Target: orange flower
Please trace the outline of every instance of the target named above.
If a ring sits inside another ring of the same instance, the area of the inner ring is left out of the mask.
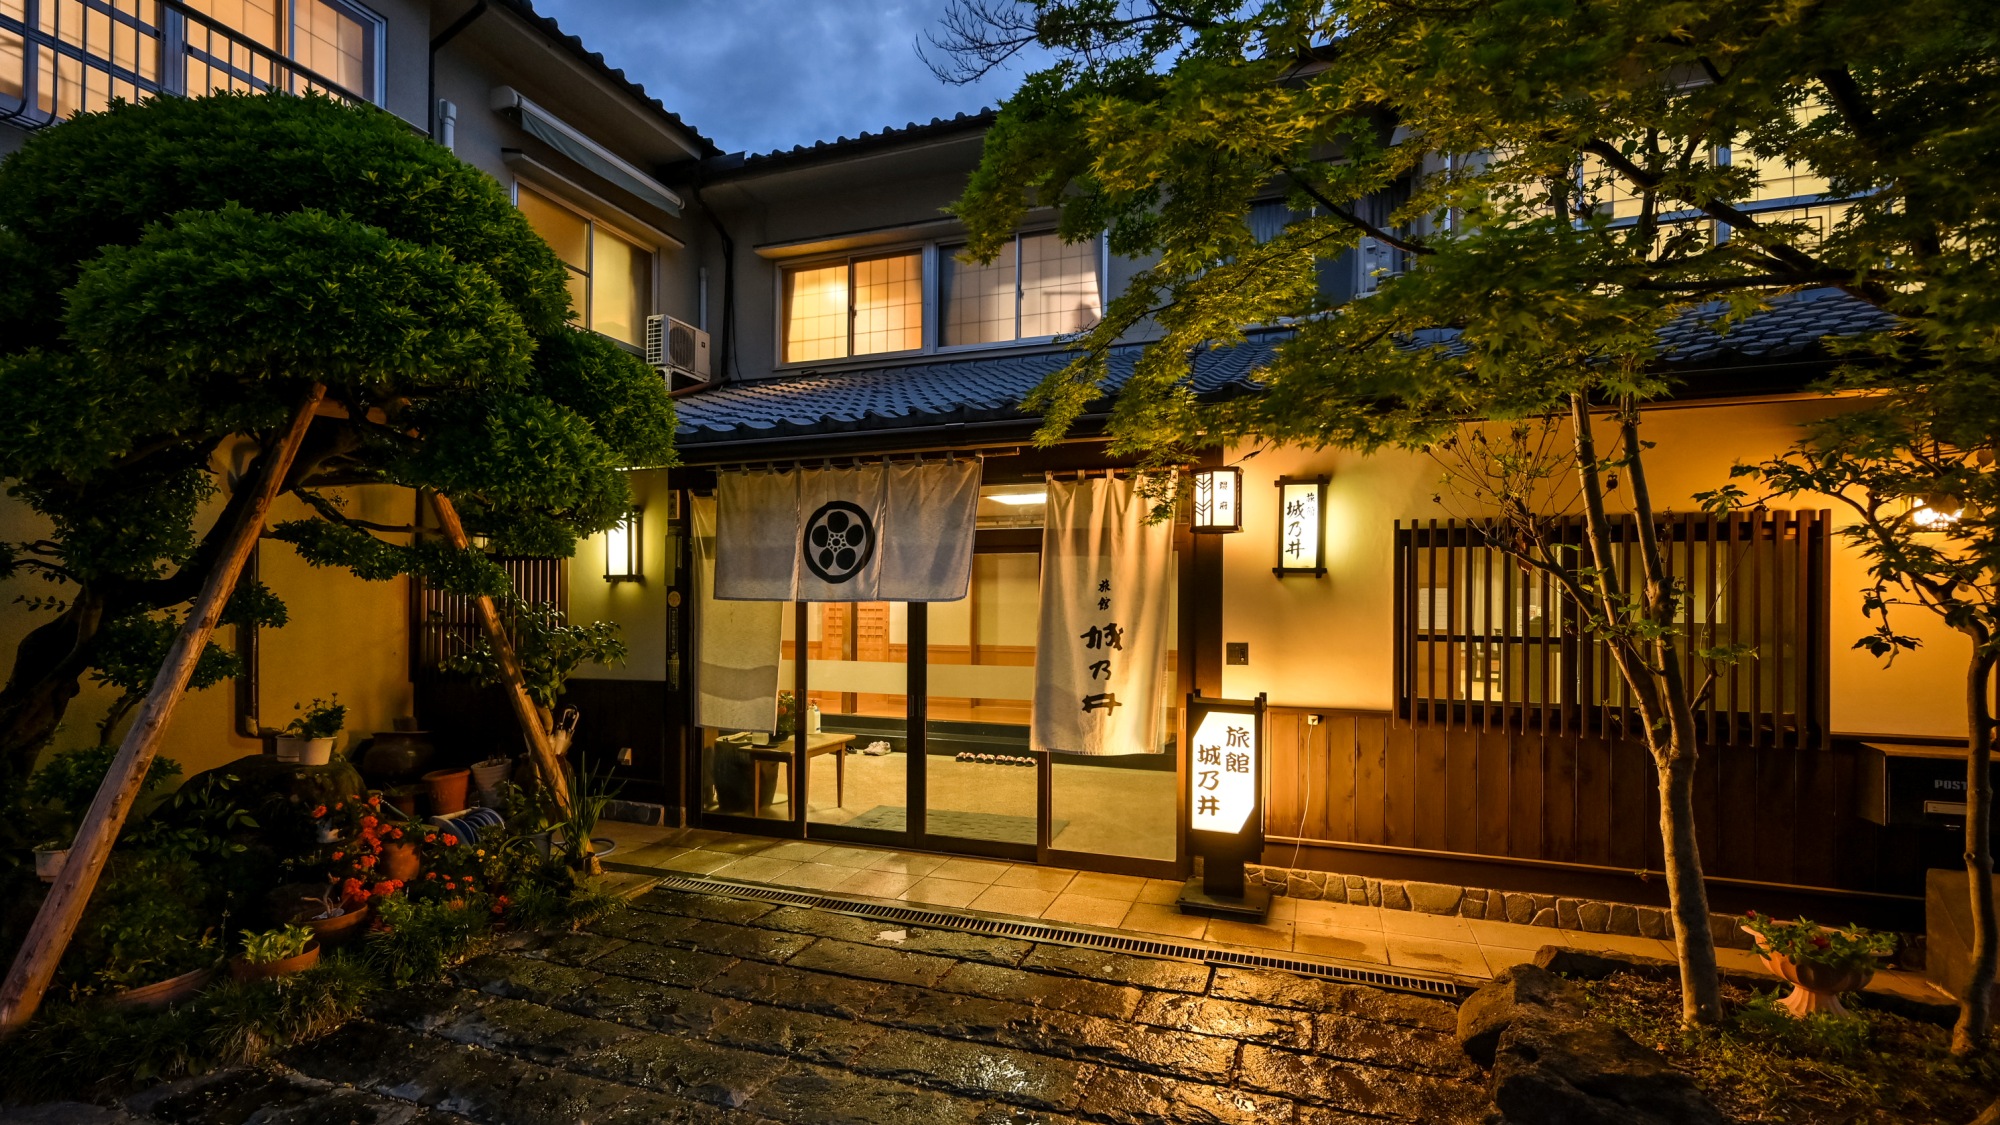
[[[321,804],[315,808],[311,816],[316,819],[325,817],[328,811],[325,805]]]
[[[331,860],[338,861],[344,858],[344,852],[337,850],[331,853]]]
[[[377,857],[370,855],[361,857],[358,861],[359,865],[364,868],[371,868],[375,866],[377,861]]]
[[[456,836],[447,832],[442,838],[444,844],[448,847],[457,846],[458,840]]]
[[[376,827],[379,822],[377,818],[371,815],[361,817],[360,825],[364,829],[372,829]]]

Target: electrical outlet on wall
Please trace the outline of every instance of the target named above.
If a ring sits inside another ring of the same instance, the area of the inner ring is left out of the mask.
[[[1225,665],[1232,665],[1245,666],[1249,665],[1248,646],[1247,642],[1225,642]]]

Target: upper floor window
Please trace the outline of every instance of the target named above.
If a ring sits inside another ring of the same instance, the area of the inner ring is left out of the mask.
[[[782,363],[799,363],[856,356],[920,350],[924,345],[924,275],[922,251],[907,251],[797,267],[784,271],[782,279]]]
[[[567,269],[574,321],[613,340],[643,348],[646,318],[652,311],[653,253],[587,215],[527,185],[518,184],[517,204],[531,226],[550,246]]]
[[[107,107],[114,100],[132,101],[158,94],[195,96],[216,92],[321,92],[379,102],[382,19],[363,6],[341,0],[0,0],[0,115],[37,124]]]
[[[941,246],[939,252],[939,304],[942,322],[938,344],[948,347],[1042,338],[1079,331],[1095,325],[1102,315],[1103,303],[1099,242],[1095,239],[1067,244],[1054,232],[1020,234],[987,265],[959,261],[964,245]]]

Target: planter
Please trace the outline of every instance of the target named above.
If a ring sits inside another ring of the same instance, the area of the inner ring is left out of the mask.
[[[507,781],[511,775],[514,765],[511,758],[495,758],[474,764],[471,768],[473,782],[482,793],[491,793],[503,782]]]
[[[238,981],[250,981],[273,978],[302,972],[318,964],[320,953],[320,945],[315,941],[300,954],[272,962],[254,963],[239,958],[230,960],[231,978]]]
[[[525,838],[538,854],[543,858],[548,858],[552,853],[554,846],[554,833],[550,829],[526,835]]]
[[[165,1006],[192,996],[205,988],[215,975],[214,968],[203,968],[147,985],[114,994],[109,998],[113,1004],[147,1008]]]
[[[441,815],[460,811],[467,807],[467,790],[471,774],[463,769],[430,771],[422,776],[433,814]]]
[[[1778,1005],[1800,1019],[1816,1012],[1842,1017],[1848,1014],[1838,997],[1841,993],[1860,990],[1871,980],[1875,972],[1874,968],[1839,968],[1794,962],[1791,958],[1768,948],[1757,933],[1746,926],[1741,928],[1752,936],[1758,954],[1773,974],[1795,986]]]
[[[38,849],[34,853],[36,875],[44,883],[53,883],[61,872],[66,862],[70,849]]]
[[[276,756],[280,762],[310,766],[321,766],[329,764],[331,760],[335,739],[330,737],[307,739],[281,735],[275,738]]]
[[[395,787],[384,792],[385,799],[394,808],[407,817],[413,818],[418,815],[418,807],[421,790],[415,786],[408,785]]]
[[[371,911],[366,904],[349,910],[344,914],[331,918],[301,918],[298,923],[309,928],[314,932],[317,944],[320,948],[337,948],[353,941],[364,933]]]
[[[409,731],[377,731],[360,762],[361,773],[376,783],[417,778],[435,751],[425,732]]]
[[[411,842],[383,842],[380,855],[381,873],[385,878],[408,882],[420,875],[420,860],[415,844]]]

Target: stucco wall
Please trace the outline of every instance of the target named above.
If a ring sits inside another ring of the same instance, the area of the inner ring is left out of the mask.
[[[1249,665],[1224,667],[1223,692],[1233,698],[1265,692],[1278,704],[1387,710],[1393,706],[1393,531],[1396,520],[1443,519],[1469,511],[1465,503],[1438,504],[1442,468],[1426,456],[1389,450],[1365,457],[1351,452],[1267,449],[1244,461],[1244,532],[1226,537],[1224,551],[1224,641],[1249,644]],[[1862,561],[1836,535],[1830,577],[1830,722],[1835,733],[1962,736],[1963,641],[1917,609],[1900,612],[1896,628],[1924,642],[1889,666],[1850,646],[1869,629],[1860,613]],[[1829,408],[1825,399],[1808,398],[1759,404],[1666,408],[1649,411],[1642,426],[1656,447],[1647,453],[1648,477],[1658,509],[1695,510],[1694,494],[1725,484],[1731,464],[1776,454],[1799,437],[1798,423]],[[1328,474],[1326,577],[1274,575],[1278,476]],[[1837,525],[1844,522],[1839,507],[1824,498],[1799,497],[1772,506],[1831,508]]]
[[[629,474],[634,498],[643,510],[641,564],[643,581],[607,582],[604,577],[605,536],[597,535],[580,542],[569,566],[569,618],[578,623],[602,620],[619,623],[630,657],[622,666],[585,665],[575,673],[580,678],[664,681],[667,677],[666,595],[674,580],[675,548],[667,538],[670,499],[666,470],[642,470]]]

